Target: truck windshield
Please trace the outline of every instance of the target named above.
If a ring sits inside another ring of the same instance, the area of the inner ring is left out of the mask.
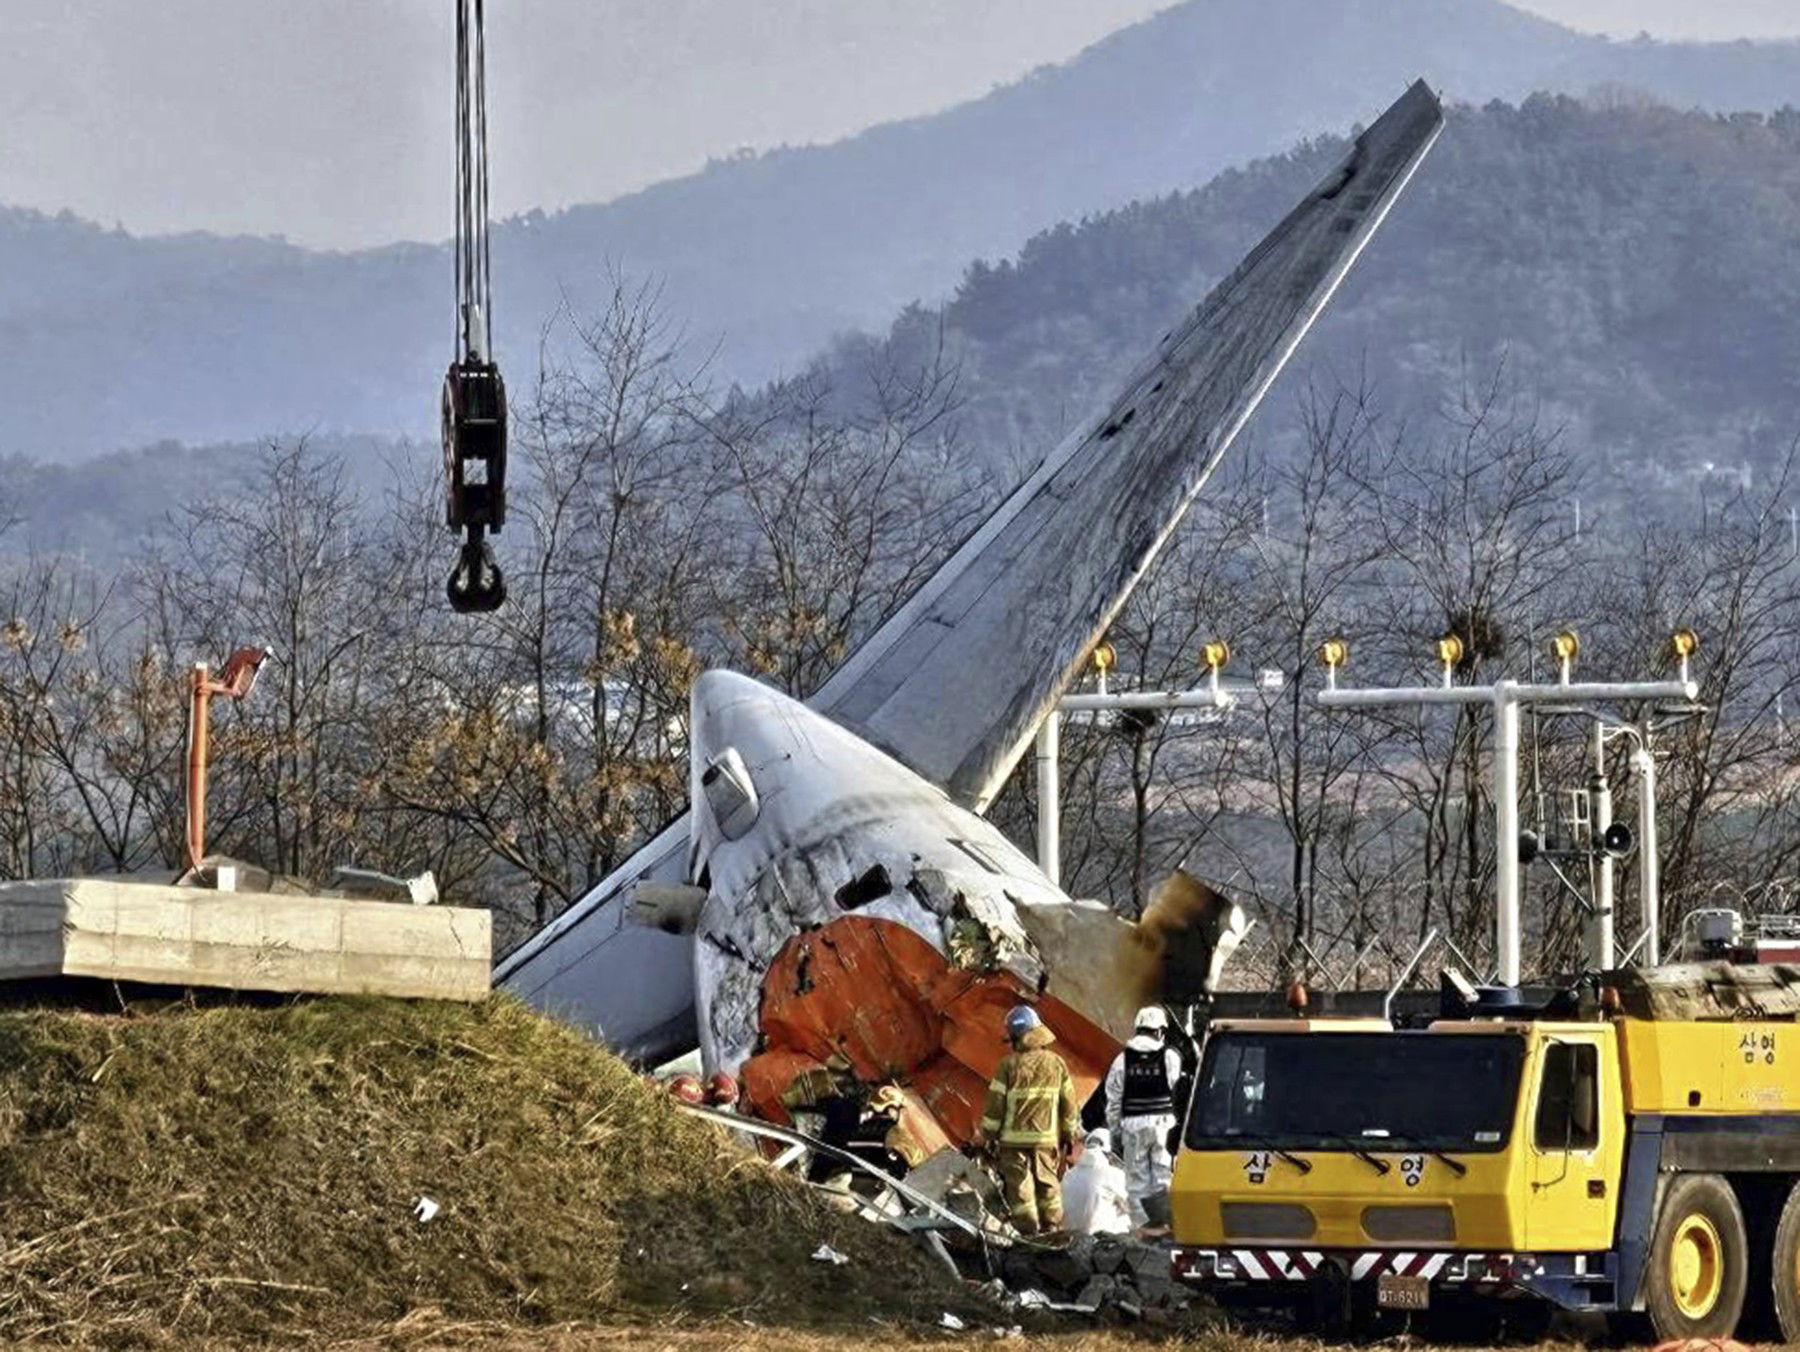
[[[1512,1125],[1524,1051],[1522,1037],[1508,1034],[1387,1033],[1261,1033],[1245,1031],[1217,1033],[1208,1043],[1184,1140],[1189,1149],[1254,1149],[1496,1151],[1504,1147]]]

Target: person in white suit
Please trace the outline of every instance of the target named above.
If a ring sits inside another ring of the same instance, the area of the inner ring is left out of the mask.
[[[1176,1121],[1176,1094],[1183,1070],[1179,1051],[1167,1045],[1168,1016],[1160,1006],[1140,1008],[1134,1020],[1134,1034],[1110,1067],[1105,1081],[1106,1125],[1120,1148],[1134,1224],[1158,1230],[1167,1225],[1172,1165],[1169,1138]]]
[[[1111,1140],[1106,1129],[1098,1128],[1086,1135],[1083,1152],[1062,1180],[1065,1226],[1069,1233],[1095,1235],[1128,1233],[1132,1227],[1125,1172],[1110,1156]]]

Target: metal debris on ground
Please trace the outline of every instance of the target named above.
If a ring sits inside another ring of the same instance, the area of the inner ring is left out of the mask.
[[[821,1244],[811,1255],[812,1261],[826,1263],[836,1266],[846,1265],[849,1261],[848,1257],[828,1244]]]
[[[1091,1319],[1166,1322],[1172,1319],[1207,1319],[1210,1308],[1172,1278],[1169,1246],[1110,1235],[1077,1235],[1056,1243],[1025,1239],[1013,1233],[987,1204],[999,1204],[998,1194],[979,1195],[970,1178],[983,1172],[967,1159],[947,1150],[898,1180],[860,1158],[792,1128],[683,1101],[681,1111],[713,1122],[761,1154],[768,1166],[806,1176],[805,1162],[815,1153],[831,1161],[850,1177],[849,1185],[813,1185],[839,1202],[848,1200],[860,1215],[911,1235],[1000,1310],[1076,1315]],[[822,1244],[813,1259],[838,1265],[844,1256]]]
[[[1011,1307],[1108,1319],[1164,1321],[1175,1317],[1205,1319],[1210,1307],[1194,1300],[1192,1291],[1172,1280],[1169,1247],[1110,1236],[1075,1236],[1063,1247],[1018,1244],[999,1256],[999,1283]]]
[[[413,1204],[412,1211],[416,1219],[421,1223],[429,1222],[440,1213],[441,1207],[437,1201],[427,1196],[421,1195]]]

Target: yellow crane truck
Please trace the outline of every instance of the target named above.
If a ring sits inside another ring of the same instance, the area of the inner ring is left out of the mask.
[[[1480,991],[1423,1027],[1398,1028],[1383,1019],[1295,1018],[1214,1023],[1195,1080],[1171,1187],[1175,1276],[1209,1290],[1227,1304],[1310,1304],[1326,1320],[1390,1310],[1513,1321],[1521,1333],[1556,1309],[1595,1312],[1662,1339],[1721,1337],[1758,1325],[1800,1343],[1800,966],[1714,962],[1610,973],[1573,992]]]

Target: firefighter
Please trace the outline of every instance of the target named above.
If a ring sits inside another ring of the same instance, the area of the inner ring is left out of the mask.
[[[1020,1004],[1007,1015],[1005,1027],[1013,1050],[1003,1057],[987,1090],[985,1112],[975,1140],[996,1159],[1014,1227],[1026,1235],[1059,1231],[1064,1221],[1060,1177],[1075,1148],[1080,1110],[1072,1079],[1063,1059],[1048,1048],[1055,1038],[1032,1007]]]
[[[1140,1009],[1134,1019],[1134,1034],[1108,1070],[1105,1082],[1107,1126],[1121,1153],[1134,1223],[1154,1231],[1168,1225],[1168,1190],[1173,1176],[1169,1137],[1176,1120],[1176,1091],[1183,1075],[1180,1052],[1167,1044],[1168,1019],[1164,1008],[1153,1006]]]
[[[822,1065],[816,1064],[796,1075],[779,1098],[797,1129],[817,1137],[827,1144],[843,1150],[849,1145],[861,1120],[867,1095],[856,1078],[852,1064],[843,1051],[834,1051]],[[808,1168],[808,1181],[823,1182],[842,1168],[826,1157],[816,1154]]]
[[[924,1162],[927,1154],[906,1120],[907,1101],[904,1092],[895,1084],[881,1086],[871,1097],[851,1146],[852,1151],[899,1179]]]

